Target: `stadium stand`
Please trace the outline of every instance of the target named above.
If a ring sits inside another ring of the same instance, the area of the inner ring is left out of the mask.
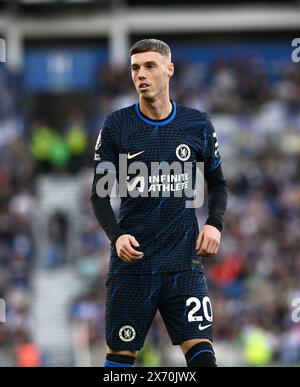
[[[105,351],[105,284],[109,255],[108,240],[97,224],[89,204],[92,174],[93,147],[106,115],[114,110],[134,103],[136,98],[127,68],[116,68],[102,61],[93,79],[95,87],[89,91],[88,108],[65,111],[57,126],[44,114],[29,114],[31,99],[24,85],[23,72],[9,70],[4,64],[0,65],[0,296],[7,304],[6,323],[0,323],[0,366],[102,365]],[[300,365],[300,325],[292,321],[291,300],[300,297],[300,87],[300,66],[287,58],[278,58],[271,39],[262,48],[256,37],[257,50],[246,48],[252,55],[220,55],[210,59],[176,55],[176,68],[171,95],[177,102],[210,112],[217,131],[230,190],[229,206],[220,254],[205,263],[214,307],[216,350],[220,365]],[[183,365],[183,360],[172,347],[161,319],[157,315],[138,363],[144,366]],[[202,208],[196,212],[200,223],[206,219]],[[274,52],[267,60],[260,57],[259,52]],[[199,44],[192,38],[188,45],[197,51]],[[113,208],[119,208],[116,200]]]

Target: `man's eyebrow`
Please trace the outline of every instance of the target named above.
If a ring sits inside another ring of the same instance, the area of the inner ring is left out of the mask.
[[[155,65],[158,63],[155,61],[147,61],[143,64],[146,65]]]
[[[142,64],[143,65],[157,65],[157,62],[155,61],[147,61]],[[132,63],[131,66],[132,67],[140,67],[140,64],[136,63]]]

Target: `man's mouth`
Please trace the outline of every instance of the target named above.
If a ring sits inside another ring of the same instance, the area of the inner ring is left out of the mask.
[[[143,90],[148,88],[150,85],[146,83],[142,83],[139,85],[139,89]]]

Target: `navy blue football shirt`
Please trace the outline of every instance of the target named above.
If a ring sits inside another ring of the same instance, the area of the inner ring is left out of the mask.
[[[195,246],[199,231],[195,209],[186,207],[187,197],[186,193],[190,189],[195,187],[196,162],[203,162],[205,172],[214,171],[221,163],[216,134],[208,114],[203,112],[177,104],[173,101],[172,112],[165,120],[152,120],[141,113],[138,103],[114,112],[106,120],[98,138],[94,163],[95,170],[100,167],[102,162],[109,162],[114,164],[117,178],[120,185],[120,177],[125,178],[128,192],[135,187],[142,194],[134,198],[129,194],[121,199],[119,218],[119,225],[124,233],[133,235],[140,244],[139,250],[144,253],[144,257],[132,263],[126,263],[118,257],[114,246],[112,246],[110,266],[110,273],[151,274],[184,271],[202,267],[200,258],[197,256]],[[148,176],[140,177],[138,171],[133,173],[129,171],[131,164],[140,162],[147,168]],[[155,166],[165,164],[163,163],[182,165],[182,173],[171,171],[166,173]],[[190,166],[185,169],[186,164]]]

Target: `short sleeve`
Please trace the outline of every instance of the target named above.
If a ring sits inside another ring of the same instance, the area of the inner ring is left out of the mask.
[[[205,172],[208,173],[214,171],[221,163],[221,157],[219,151],[219,146],[216,133],[212,123],[210,119],[208,118],[206,122],[205,128],[206,128],[205,132],[204,155],[204,164]]]
[[[117,167],[119,154],[118,147],[116,137],[115,128],[112,120],[110,115],[105,121],[103,127],[100,131],[98,137],[95,147],[95,152],[94,161],[93,165],[95,170],[100,162],[112,162]]]

